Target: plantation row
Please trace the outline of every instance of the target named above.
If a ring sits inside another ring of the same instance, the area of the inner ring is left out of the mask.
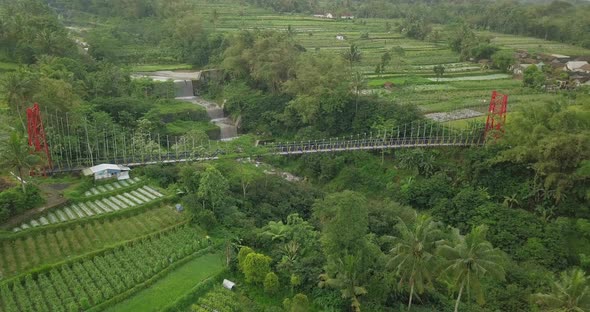
[[[170,207],[159,207],[136,215],[117,218],[101,219],[82,224],[77,224],[70,227],[40,232],[14,238],[8,238],[0,241],[0,276],[8,277],[21,273],[39,266],[57,262],[92,251],[101,249],[123,241],[127,241],[162,229],[179,223],[184,220],[184,216],[178,214]]]
[[[84,195],[87,197],[98,195],[105,193],[111,192],[119,189],[128,187],[140,181],[141,180],[137,177],[131,179],[118,181],[108,184],[96,186],[91,188],[90,190],[86,191]]]
[[[33,220],[28,223],[24,223],[19,227],[14,227],[13,232],[16,232],[34,227],[43,226],[58,223],[70,221],[116,211],[144,204],[163,196],[161,193],[148,186],[144,186],[135,190],[120,194],[92,201],[78,203],[62,208],[56,210],[38,219]]]
[[[34,279],[30,276],[0,286],[0,296],[2,311],[7,312],[28,312],[32,311],[45,312],[77,311],[84,310],[104,302],[146,281],[173,263],[203,248],[207,245],[195,229],[188,227],[182,227],[165,234],[138,242],[130,246],[118,248],[112,251],[85,261],[65,264],[40,274]]]

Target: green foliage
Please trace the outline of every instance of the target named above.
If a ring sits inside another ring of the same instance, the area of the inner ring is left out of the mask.
[[[302,293],[298,293],[291,299],[288,305],[289,308],[287,310],[291,312],[308,312],[310,308],[310,305],[308,297],[304,294]]]
[[[484,298],[484,294],[481,282],[484,276],[488,276],[495,279],[503,280],[505,275],[504,266],[505,256],[500,250],[496,249],[486,240],[486,236],[488,228],[482,225],[472,229],[470,233],[465,236],[460,235],[457,230],[452,241],[448,244],[442,245],[437,249],[437,253],[441,256],[446,259],[443,270],[441,274],[455,290],[459,290],[455,306],[455,312],[457,312],[463,290],[467,290],[469,296],[473,290],[476,296],[476,300],[480,305],[485,302]]]
[[[263,283],[265,292],[271,295],[277,293],[280,287],[279,282],[278,276],[273,272],[270,272],[266,274],[266,275]]]
[[[537,66],[533,64],[525,69],[523,75],[523,86],[530,87],[536,89],[542,89],[545,87],[546,79],[545,74]]]
[[[445,69],[444,65],[440,64],[433,67],[433,70],[437,78],[441,78],[444,75]]]
[[[35,208],[44,202],[39,189],[34,186],[26,186],[26,192],[23,192],[22,188],[11,188],[0,191],[0,222],[6,221],[11,217],[21,213],[27,210]]]
[[[242,270],[243,271],[244,270],[245,260],[248,255],[255,252],[255,251],[249,247],[245,246],[242,247],[241,247],[237,257],[238,261],[238,265],[241,271]]]
[[[547,294],[538,293],[533,296],[534,302],[541,307],[541,311],[584,311],[590,309],[590,287],[588,278],[585,273],[585,272],[579,269],[573,269],[562,273],[560,273],[559,280],[554,281],[551,288],[552,292]]]
[[[408,309],[410,309],[414,293],[423,294],[426,288],[432,287],[433,275],[436,264],[434,254],[436,246],[436,242],[442,234],[439,229],[439,224],[433,222],[432,218],[425,215],[420,215],[410,228],[401,218],[395,227],[400,234],[394,238],[395,243],[394,247],[390,251],[388,266],[393,269],[394,275],[399,281],[398,286],[409,285],[410,291]]]
[[[513,53],[509,51],[497,51],[491,56],[493,66],[498,69],[499,69],[504,72],[509,72],[509,70],[510,66],[514,64],[514,60]]]
[[[46,162],[42,157],[40,153],[35,153],[33,149],[18,132],[14,131],[10,135],[6,141],[0,147],[0,167],[4,171],[14,170],[14,174],[18,177],[21,185],[23,194],[27,194],[26,179],[26,175],[30,172],[44,166]]]
[[[314,204],[314,215],[320,222],[322,226],[322,241],[326,255],[330,261],[337,261],[347,255],[354,255],[360,253],[365,247],[366,242],[365,237],[367,233],[368,223],[368,218],[367,203],[365,197],[358,193],[350,191],[345,191],[340,193],[330,194],[324,199],[319,201]]]
[[[248,283],[261,284],[264,282],[267,276],[270,272],[270,266],[272,259],[266,255],[254,252],[252,252],[247,255],[243,261],[242,270]],[[278,277],[277,279],[277,285],[278,283]]]
[[[243,310],[243,307],[238,299],[238,295],[235,293],[219,286],[214,288],[213,290],[207,293],[199,299],[196,303],[191,306],[191,312],[205,312],[214,309],[218,311],[229,311],[238,312]]]
[[[420,40],[424,40],[429,34],[432,30],[432,27],[428,21],[422,16],[411,15],[405,19],[400,27],[402,33],[408,37]]]
[[[224,176],[213,166],[208,166],[205,170],[205,172],[201,175],[199,188],[197,194],[203,202],[203,208],[208,208],[215,212],[217,212],[215,208],[220,206],[226,197],[226,194],[228,190],[228,183]]]
[[[449,201],[439,201],[433,210],[433,214],[445,223],[458,228],[462,233],[466,233],[473,227],[471,222],[478,213],[478,208],[487,203],[490,196],[483,190],[468,187],[463,189]]]

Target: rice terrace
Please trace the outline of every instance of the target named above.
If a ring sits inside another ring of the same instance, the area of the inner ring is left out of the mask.
[[[217,312],[419,311],[590,311],[590,18],[590,2],[581,0],[478,1],[328,0],[10,0],[0,0],[0,312],[157,311]]]

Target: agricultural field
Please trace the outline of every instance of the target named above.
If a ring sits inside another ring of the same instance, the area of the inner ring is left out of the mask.
[[[221,253],[204,255],[196,258],[184,264],[152,285],[148,288],[138,293],[134,296],[106,310],[108,312],[132,312],[137,311],[148,312],[152,312],[160,311],[164,308],[196,287],[203,281],[222,271],[224,267],[223,265],[224,257]],[[233,311],[226,309],[217,309],[220,311]]]
[[[109,301],[119,295],[141,288],[143,284],[176,263],[207,247],[207,243],[204,239],[204,235],[192,227],[184,226],[128,244],[122,247],[112,249],[100,254],[48,268],[38,273],[35,279],[30,275],[0,285],[0,296],[2,311],[10,312],[49,311],[72,311],[85,310],[100,305],[108,305]]]
[[[113,212],[119,211],[138,206],[148,204],[153,201],[164,196],[164,195],[149,186],[145,185],[137,189],[126,191],[120,194],[108,196],[95,200],[75,203],[62,208],[55,209],[40,218],[24,223],[18,227],[14,228],[12,232],[17,232],[37,227],[79,220]],[[115,191],[115,187],[111,185],[101,186],[95,188],[96,195]],[[113,189],[111,190],[105,186],[109,186]]]
[[[125,242],[180,223],[186,220],[184,216],[178,214],[170,207],[165,206],[148,210],[138,214],[102,220],[94,220],[80,224],[74,224],[45,231],[30,233],[23,232],[13,237],[4,238],[0,240],[0,276],[7,277],[22,273],[40,266],[63,261],[94,251]]]

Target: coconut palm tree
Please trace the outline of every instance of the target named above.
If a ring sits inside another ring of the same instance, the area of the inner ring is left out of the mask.
[[[398,218],[397,228],[399,235],[394,239],[395,245],[390,252],[391,259],[388,262],[388,266],[395,269],[395,273],[399,278],[399,286],[406,284],[410,287],[410,295],[408,303],[408,311],[410,310],[415,289],[419,294],[423,293],[426,287],[431,286],[435,259],[434,251],[435,251],[437,237],[440,235],[439,224],[433,221],[431,217],[422,215],[417,218],[414,225],[408,226],[403,220]]]
[[[459,234],[455,229],[455,241],[452,245],[444,244],[437,249],[437,253],[446,259],[441,276],[448,278],[448,279],[458,292],[454,311],[457,312],[463,291],[466,289],[469,297],[472,290],[475,292],[478,303],[483,304],[484,300],[483,292],[481,286],[481,279],[485,276],[490,276],[499,279],[504,279],[504,270],[502,264],[504,259],[504,255],[500,250],[495,248],[486,240],[487,226],[480,225],[464,236]]]
[[[327,274],[320,275],[319,287],[329,287],[338,289],[341,291],[342,297],[350,300],[352,310],[356,312],[360,312],[360,304],[359,297],[368,293],[366,289],[360,285],[360,278],[359,274],[361,262],[360,257],[353,255],[345,255],[344,257],[339,259],[337,263],[337,272],[335,277],[331,277]]]
[[[0,150],[0,167],[4,169],[12,170],[16,171],[15,174],[18,175],[22,188],[23,193],[26,193],[25,180],[25,175],[31,170],[41,165],[42,161],[41,157],[32,153],[32,149],[17,132],[13,132],[4,145],[3,143]]]
[[[542,294],[541,292],[532,296],[534,302],[541,307],[541,311],[554,312],[579,312],[590,311],[590,281],[583,270],[577,268],[561,273],[558,281],[553,282],[551,293]]]
[[[343,53],[342,55],[343,59],[349,62],[351,70],[354,63],[360,62],[361,58],[361,54],[362,54],[359,48],[355,44],[351,44],[350,49]]]

